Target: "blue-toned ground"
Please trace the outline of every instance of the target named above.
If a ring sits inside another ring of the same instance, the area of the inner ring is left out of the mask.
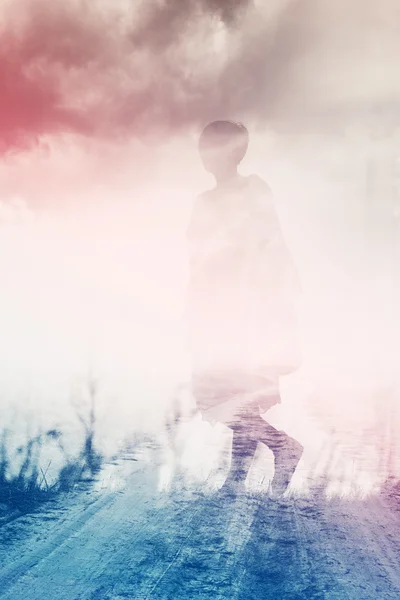
[[[270,599],[301,600],[369,600],[398,599],[400,595],[400,500],[394,488],[363,500],[337,498],[328,500],[317,487],[309,496],[276,500],[263,495],[245,494],[235,497],[220,493],[205,493],[198,489],[185,489],[178,480],[168,492],[159,492],[159,452],[151,448],[146,451],[130,452],[106,467],[95,483],[58,497],[35,512],[4,523],[0,529],[0,598],[11,600],[54,600],[188,600],[193,599],[266,600]]]

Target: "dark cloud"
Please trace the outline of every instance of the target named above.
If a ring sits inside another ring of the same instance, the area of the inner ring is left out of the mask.
[[[375,42],[384,41],[390,19],[378,25],[359,16],[381,14],[371,0],[362,4],[357,0],[350,12],[345,1],[287,0],[254,7],[250,0],[176,0],[133,3],[116,1],[60,0],[15,0],[3,16],[0,51],[0,115],[1,145],[4,149],[32,144],[41,135],[70,131],[85,135],[115,138],[149,135],[163,136],[191,127],[200,127],[209,119],[225,117],[234,118],[261,125],[268,121],[278,127],[294,128],[298,126],[314,128],[336,127],[343,115],[361,111],[360,104],[367,104],[383,84],[378,75],[380,61],[388,65],[384,54],[377,58],[372,75],[365,64],[369,54],[363,45],[372,31],[376,33]],[[390,12],[396,0],[382,0],[382,11]],[[214,46],[219,27],[220,47]],[[353,89],[358,77],[358,93]]]
[[[168,49],[184,36],[192,26],[197,24],[205,19],[217,19],[227,27],[240,27],[240,20],[252,3],[251,0],[187,0],[183,2],[179,0],[171,0],[160,4],[155,2],[145,4],[145,8],[138,11],[139,20],[134,28],[130,37],[136,48],[138,45],[150,47],[154,50],[163,50]]]
[[[184,2],[177,0],[164,3],[143,3],[135,10],[127,8],[112,12],[102,9],[100,3],[74,2],[67,3],[39,0],[28,2],[18,2],[5,15],[1,32],[0,71],[2,90],[0,97],[0,116],[1,144],[4,148],[29,144],[38,136],[70,130],[85,134],[114,135],[141,133],[151,129],[169,129],[188,123],[192,118],[185,106],[187,99],[202,93],[202,85],[198,90],[195,71],[192,78],[187,72],[196,69],[196,61],[201,60],[213,24],[220,22],[232,29],[248,4],[248,0],[188,0]],[[187,50],[187,38],[203,26],[204,36],[195,52]]]

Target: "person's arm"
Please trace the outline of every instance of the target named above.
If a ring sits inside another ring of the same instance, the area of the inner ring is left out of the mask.
[[[254,174],[251,179],[252,196],[251,211],[249,214],[251,221],[250,227],[247,229],[252,232],[252,238],[253,248],[259,250],[268,245],[278,240],[281,236],[281,231],[280,224],[274,206],[272,193],[270,188],[266,182]]]
[[[291,253],[285,239],[273,202],[273,198],[271,190],[266,182],[257,177],[257,181],[260,191],[260,199],[258,207],[259,211],[257,228],[263,232],[259,236],[259,251],[266,250],[277,268],[282,270],[282,274],[294,292],[301,293],[301,284],[297,269]]]

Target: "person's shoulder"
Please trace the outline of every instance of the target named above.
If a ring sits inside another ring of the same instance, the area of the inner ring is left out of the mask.
[[[267,212],[271,214],[271,217],[275,212],[275,210],[273,194],[271,189],[267,182],[257,175],[251,175],[249,178],[249,184],[252,191],[252,196],[256,205],[260,211],[264,213]]]
[[[207,208],[212,202],[215,196],[215,189],[209,189],[200,193],[195,197],[194,206],[194,210],[196,213],[201,212],[208,209]]]
[[[258,175],[257,174],[253,174],[249,176],[249,182],[254,188],[257,191],[261,194],[264,194],[265,196],[272,197],[272,191],[268,183]]]
[[[198,198],[202,200],[208,200],[214,198],[219,193],[216,185],[214,185],[214,186],[203,191],[198,194],[197,197]]]
[[[201,202],[209,200],[213,195],[214,190],[213,189],[209,189],[199,193],[196,197],[196,201]]]

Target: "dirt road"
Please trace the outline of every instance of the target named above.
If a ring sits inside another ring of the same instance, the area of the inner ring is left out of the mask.
[[[0,528],[0,598],[6,600],[123,600],[186,600],[193,599],[265,600],[269,598],[291,600],[371,600],[398,599],[400,595],[400,513],[382,497],[362,501],[336,500],[328,501],[318,494],[306,499],[274,500],[251,496],[233,497],[182,490],[168,493],[157,493],[157,470],[151,461],[139,460],[120,460],[109,468],[109,480],[92,489],[59,499],[36,514],[23,517]]]

